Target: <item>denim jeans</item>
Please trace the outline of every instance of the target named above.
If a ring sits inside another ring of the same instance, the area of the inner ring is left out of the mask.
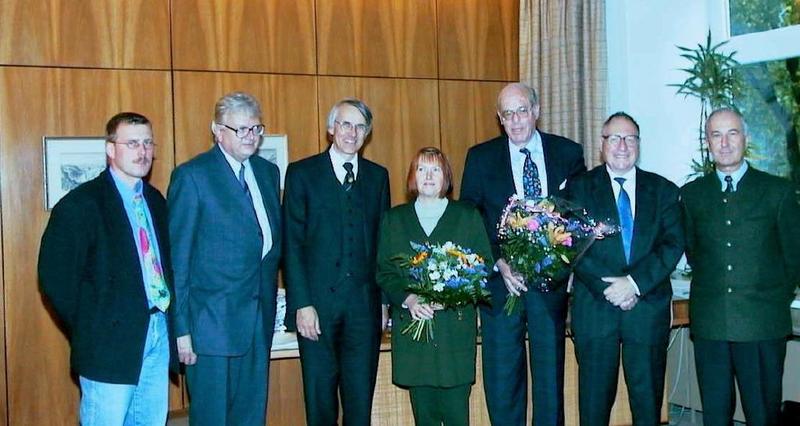
[[[114,426],[165,425],[168,411],[168,380],[169,346],[166,315],[162,313],[151,314],[144,349],[143,362],[137,385],[114,384],[95,381],[80,375],[81,398],[80,409],[80,421],[83,426]]]

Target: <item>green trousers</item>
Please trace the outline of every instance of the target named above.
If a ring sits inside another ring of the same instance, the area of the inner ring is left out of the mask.
[[[416,426],[469,426],[469,399],[471,391],[471,384],[459,386],[451,387],[414,386],[409,388],[413,414]]]

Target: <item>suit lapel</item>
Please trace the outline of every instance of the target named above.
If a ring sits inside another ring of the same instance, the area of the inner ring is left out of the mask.
[[[506,199],[516,192],[516,187],[514,181],[510,156],[509,145],[509,141],[507,137],[500,140],[495,151],[495,161],[496,167],[490,164],[489,167],[495,168],[495,171],[499,173],[500,183]]]
[[[270,226],[271,235],[278,235],[278,228],[279,224],[276,216],[279,208],[273,196],[274,190],[279,183],[273,181],[272,177],[262,165],[256,161],[250,161],[250,162],[261,197],[263,206],[267,215],[269,228]],[[273,246],[270,251],[275,248],[276,242],[273,242]]]
[[[222,188],[223,193],[230,193],[237,204],[243,213],[253,209],[252,203],[242,188],[234,171],[226,159],[220,147],[217,143],[213,149],[215,152],[213,166],[217,171],[212,171],[212,175],[217,182]],[[258,227],[258,222],[254,211],[253,214],[243,214],[252,225]]]
[[[104,172],[103,181],[103,200],[104,220],[107,225],[106,231],[108,234],[109,241],[116,241],[120,243],[111,245],[118,250],[117,258],[122,259],[137,259],[136,263],[125,261],[116,263],[118,268],[124,270],[133,277],[138,277],[138,282],[144,282],[138,260],[139,253],[133,235],[132,226],[129,220],[120,195],[110,174],[111,173],[108,169]]]
[[[545,172],[547,176],[548,194],[554,194],[558,191],[560,183],[558,180],[560,173],[556,173],[558,166],[558,155],[554,152],[554,148],[551,139],[550,135],[539,131],[542,143],[543,155],[546,169]]]
[[[656,201],[653,192],[653,186],[648,176],[637,168],[636,171],[636,210],[634,213],[634,230],[631,245],[631,260],[635,259],[642,249],[647,249],[640,246],[648,239],[642,237],[651,231],[651,225],[655,223],[656,217]]]

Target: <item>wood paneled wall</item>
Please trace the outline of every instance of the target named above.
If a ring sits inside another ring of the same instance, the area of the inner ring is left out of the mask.
[[[413,153],[422,146],[440,146],[452,160],[458,189],[466,148],[500,132],[494,113],[495,96],[504,83],[518,79],[518,0],[125,0],[0,0],[0,227],[2,288],[0,354],[7,361],[0,366],[0,424],[76,424],[78,389],[69,372],[68,342],[38,291],[36,267],[40,237],[50,214],[43,208],[42,137],[102,135],[106,120],[123,109],[141,112],[153,121],[157,147],[152,182],[165,193],[171,169],[212,145],[209,128],[215,100],[232,89],[251,92],[261,100],[268,132],[288,134],[290,161],[327,149],[325,118],[333,103],[346,95],[360,97],[374,110],[374,130],[365,149],[365,156],[386,166],[390,170],[393,204],[405,201],[405,174]],[[179,383],[171,388],[171,408],[183,408],[184,400]]]

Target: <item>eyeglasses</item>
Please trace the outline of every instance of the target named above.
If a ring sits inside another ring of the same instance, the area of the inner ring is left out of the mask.
[[[502,118],[506,120],[511,120],[515,114],[519,119],[524,119],[529,117],[531,113],[531,107],[522,106],[514,110],[504,110],[500,113]]]
[[[640,139],[638,135],[626,135],[614,134],[612,135],[602,135],[603,140],[607,141],[609,143],[614,146],[619,145],[623,140],[627,146],[634,146],[639,143]]]
[[[125,142],[121,142],[109,141],[111,143],[121,145],[125,145],[129,149],[133,150],[137,150],[143,146],[146,151],[150,151],[154,149],[156,145],[151,138],[143,141],[134,140],[130,140]]]
[[[348,121],[335,121],[336,124],[340,126],[341,129],[349,132],[355,129],[359,133],[365,133],[367,129],[367,124],[354,124]]]
[[[251,127],[241,127],[237,129],[222,123],[216,123],[226,128],[235,133],[238,138],[243,139],[251,132],[256,136],[260,136],[264,134],[265,126],[262,124],[255,125]]]

